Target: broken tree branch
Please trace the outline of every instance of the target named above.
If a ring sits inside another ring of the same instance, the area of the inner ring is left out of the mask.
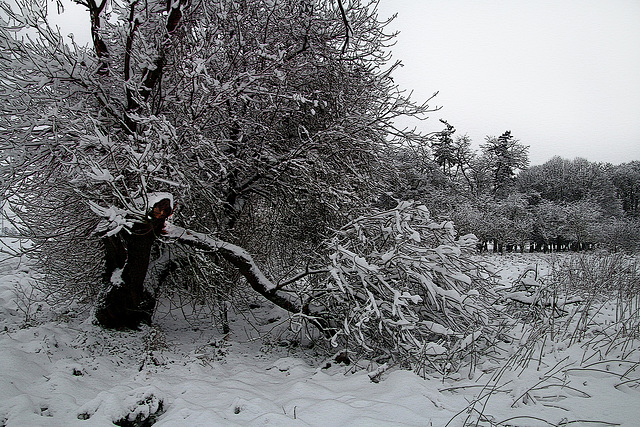
[[[206,234],[193,231],[171,224],[166,224],[163,235],[203,250],[214,251],[236,268],[254,290],[276,305],[294,314],[303,315],[326,336],[330,336],[332,330],[327,319],[318,316],[311,312],[308,304],[300,305],[289,294],[282,292],[282,286],[278,286],[265,276],[255,262],[252,256],[244,249],[238,246],[212,237]],[[289,279],[288,284],[293,283]],[[306,274],[299,277],[304,277]]]

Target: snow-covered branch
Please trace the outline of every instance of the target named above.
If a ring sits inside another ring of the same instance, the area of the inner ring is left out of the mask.
[[[234,244],[217,239],[209,235],[190,230],[168,223],[165,227],[165,236],[204,250],[213,251],[218,254],[236,268],[254,290],[278,306],[294,314],[312,315],[309,319],[324,333],[327,329],[327,321],[318,317],[313,317],[313,313],[309,313],[309,307],[297,304],[290,295],[285,293],[269,279],[265,275],[257,265],[252,256],[244,249]]]
[[[474,251],[476,240],[472,235],[457,237],[452,222],[434,222],[425,207],[411,202],[401,202],[396,208],[360,217],[341,229],[331,245],[331,285],[341,295],[348,310],[341,333],[352,337],[366,348],[374,348],[382,342],[385,347],[395,347],[395,351],[419,357],[434,356],[452,351],[463,351],[469,344],[467,340],[475,341],[483,336],[479,331],[487,321],[485,308],[475,287],[481,278],[468,256]],[[438,344],[443,351],[434,353],[432,344]]]

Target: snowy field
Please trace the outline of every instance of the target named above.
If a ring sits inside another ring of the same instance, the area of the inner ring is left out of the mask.
[[[260,338],[238,312],[231,317],[231,334],[224,336],[208,319],[191,317],[188,321],[161,308],[153,326],[130,332],[106,331],[91,324],[89,312],[78,307],[53,308],[29,299],[37,296],[31,287],[39,277],[25,262],[10,258],[0,263],[0,426],[135,426],[460,426],[464,425],[539,426],[640,426],[640,351],[637,340],[625,339],[614,323],[615,307],[606,305],[595,307],[587,320],[588,330],[580,342],[571,339],[571,330],[533,341],[529,332],[515,328],[503,344],[504,355],[484,360],[480,358],[447,378],[431,373],[425,378],[393,366],[376,377],[369,373],[374,367],[365,361],[347,365],[314,353],[312,349],[292,348],[273,337]],[[543,257],[511,256],[500,258],[503,284],[513,283],[527,267],[536,264],[541,275],[548,273]],[[285,316],[264,304],[248,313],[266,328],[278,323],[273,317]]]

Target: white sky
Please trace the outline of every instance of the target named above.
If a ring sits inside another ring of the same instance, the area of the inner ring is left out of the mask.
[[[532,164],[541,164],[556,154],[570,159],[579,157],[616,164],[640,159],[640,0],[483,0],[380,0],[380,17],[388,17],[397,12],[399,16],[389,28],[402,31],[392,52],[406,65],[395,74],[395,81],[404,88],[413,89],[416,100],[424,100],[436,91],[440,92],[433,104],[444,108],[430,115],[431,119],[418,126],[429,131],[442,129],[439,118],[446,119],[457,128],[457,134],[468,134],[476,144],[483,142],[486,135],[499,135],[507,129],[525,145],[529,145]]]
[[[446,119],[457,128],[457,134],[468,134],[477,146],[488,135],[498,136],[507,129],[525,145],[529,145],[531,164],[541,164],[555,155],[569,158],[584,157],[591,161],[610,162],[616,164],[640,159],[640,0],[380,0],[380,18],[386,18],[397,12],[398,16],[389,29],[401,31],[392,53],[405,64],[394,76],[396,82],[408,90],[414,90],[414,98],[420,102],[440,91],[431,105],[444,107],[431,115],[429,121],[417,123],[424,132],[441,130],[440,118]],[[89,40],[89,26],[87,13],[70,6],[67,0],[64,19],[52,16],[53,22],[77,34],[79,40]]]

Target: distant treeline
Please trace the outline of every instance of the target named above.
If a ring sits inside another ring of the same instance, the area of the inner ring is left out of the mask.
[[[419,200],[429,207],[434,215],[453,220],[460,234],[473,233],[479,238],[481,250],[509,251],[539,251],[588,250],[598,248],[633,251],[640,247],[640,160],[618,165],[591,162],[582,158],[570,160],[555,156],[544,164],[529,167],[528,147],[523,145],[507,131],[499,137],[487,137],[479,152],[471,149],[471,141],[466,135],[453,138],[455,128],[443,121],[447,128],[430,141],[429,150],[406,149],[395,156],[398,176],[392,191],[394,198]]]

